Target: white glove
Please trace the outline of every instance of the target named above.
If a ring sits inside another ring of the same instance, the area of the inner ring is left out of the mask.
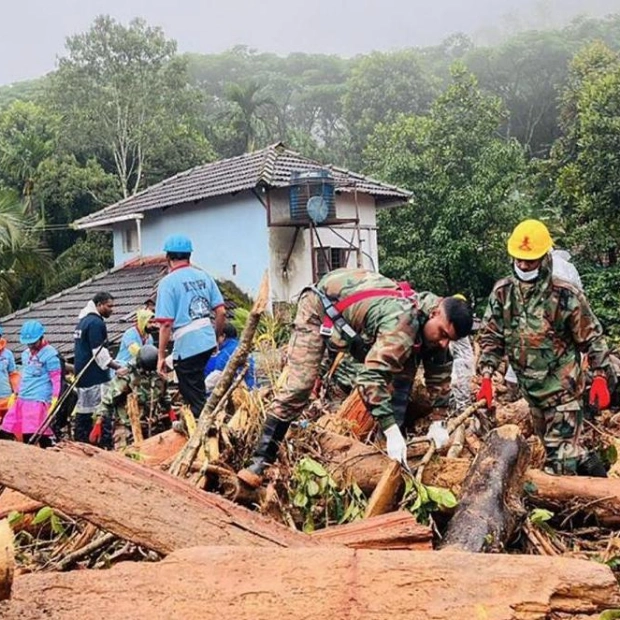
[[[428,430],[426,437],[434,442],[437,449],[439,450],[449,442],[449,433],[443,421],[433,421]]]
[[[394,424],[383,431],[387,441],[387,452],[389,457],[403,464],[406,464],[407,448],[405,440],[401,432],[396,424]]]

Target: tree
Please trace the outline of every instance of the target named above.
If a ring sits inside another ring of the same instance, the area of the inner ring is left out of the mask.
[[[380,123],[388,123],[400,114],[417,114],[425,112],[436,94],[436,81],[424,69],[419,51],[409,49],[390,53],[375,52],[359,59],[353,69],[346,85],[346,90],[343,100],[343,116],[348,128],[351,143],[349,165],[353,168],[359,167],[363,150],[376,125]]]
[[[427,116],[401,116],[394,123],[378,126],[365,153],[369,173],[411,190],[415,196],[408,207],[381,212],[379,232],[381,270],[386,274],[410,280],[418,290],[430,289],[440,294],[465,292],[478,299],[487,295],[496,279],[505,271],[507,264],[505,237],[523,215],[524,203],[518,191],[519,183],[525,170],[524,154],[517,141],[499,138],[497,132],[506,115],[498,98],[482,94],[474,77],[459,63],[453,69],[452,83],[435,102]]]
[[[269,135],[269,128],[278,114],[278,108],[274,98],[262,94],[262,87],[260,83],[255,81],[250,81],[244,84],[230,83],[226,89],[226,98],[232,105],[229,121],[238,140],[238,154],[254,151],[259,142],[267,142]]]
[[[168,136],[179,132],[180,127],[193,125],[197,112],[198,94],[188,85],[187,60],[176,55],[176,43],[165,38],[162,29],[150,27],[142,20],[136,18],[126,27],[107,16],[99,16],[88,32],[67,38],[68,55],[60,60],[58,69],[51,79],[50,100],[63,117],[63,133],[72,149],[88,155],[96,154],[106,167],[110,167],[118,177],[122,195],[126,197],[140,190],[155,154],[159,150],[161,162],[161,145],[167,143]],[[212,154],[203,139],[188,131],[185,136],[198,137],[196,152],[201,159]]]
[[[48,274],[51,261],[49,253],[41,246],[39,230],[35,219],[27,210],[18,193],[12,190],[0,189],[0,313],[6,314],[34,299],[37,292],[34,282],[39,282],[43,274]]]
[[[50,113],[40,106],[31,102],[15,101],[0,113],[0,178],[6,186],[16,189],[23,196],[28,209],[33,210],[33,199],[39,167],[45,160],[53,156],[57,151],[60,128],[60,118]]]
[[[540,165],[541,172],[552,182],[547,183],[546,205],[551,205],[566,224],[564,243],[576,249],[582,260],[599,265],[615,265],[618,261],[618,250],[620,246],[620,224],[617,211],[620,206],[620,188],[617,183],[620,176],[620,56],[601,43],[594,43],[577,54],[571,64],[568,84],[563,93],[561,114],[563,135],[554,146],[549,163]]]

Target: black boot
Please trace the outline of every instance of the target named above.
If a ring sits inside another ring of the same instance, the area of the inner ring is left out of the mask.
[[[578,475],[594,477],[607,477],[607,472],[601,459],[596,452],[591,452],[585,460],[584,460],[578,465],[577,470]]]
[[[243,469],[238,473],[238,477],[245,483],[253,488],[258,488],[262,484],[263,478],[263,474],[266,468],[275,461],[280,443],[284,438],[290,425],[290,422],[283,421],[275,417],[268,415],[265,421],[260,439],[252,457],[252,462],[248,467]]]

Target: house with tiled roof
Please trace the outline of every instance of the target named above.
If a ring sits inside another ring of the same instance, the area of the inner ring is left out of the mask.
[[[329,270],[345,266],[360,266],[378,270],[376,210],[405,205],[411,197],[409,192],[357,173],[309,159],[279,143],[255,152],[199,166],[183,172],[75,222],[74,226],[80,230],[96,229],[113,231],[114,266],[161,253],[164,240],[169,234],[187,234],[194,242],[192,261],[219,279],[229,280],[251,295],[256,293],[264,271],[269,270],[273,302],[294,300],[303,288]]]

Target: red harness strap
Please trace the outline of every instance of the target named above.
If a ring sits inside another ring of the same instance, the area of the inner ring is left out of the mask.
[[[394,297],[398,298],[409,299],[413,297],[415,293],[408,283],[404,282],[399,282],[399,289],[368,289],[354,293],[344,298],[333,304],[334,308],[341,314],[352,305],[369,298],[378,297]],[[323,322],[323,328],[333,328],[333,321],[329,316],[325,315]]]

